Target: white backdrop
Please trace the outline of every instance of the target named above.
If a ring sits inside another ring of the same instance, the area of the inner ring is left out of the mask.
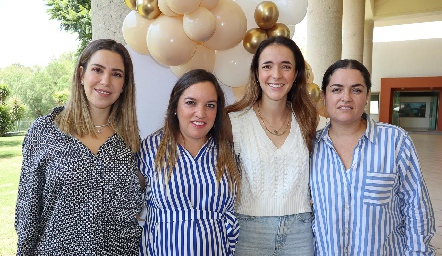
[[[163,126],[164,117],[172,88],[178,79],[167,66],[162,65],[158,63],[149,55],[143,55],[133,51],[130,47],[126,46],[126,47],[131,55],[134,67],[134,72],[136,87],[136,106],[141,139],[145,137]],[[226,104],[232,104],[234,101],[234,95],[231,87],[226,86],[221,83],[226,99]]]

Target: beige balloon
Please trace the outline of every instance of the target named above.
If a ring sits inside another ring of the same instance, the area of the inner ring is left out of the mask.
[[[247,23],[245,15],[243,10],[237,3],[232,0],[220,0],[216,7],[211,10],[216,20],[216,26],[214,35],[208,40],[203,44],[208,48],[216,50],[224,50],[229,49],[240,43],[243,38],[247,28]]]
[[[196,51],[194,55],[189,62],[179,66],[170,66],[171,71],[179,78],[185,73],[193,69],[201,68],[211,72],[213,71],[215,63],[215,51],[207,48],[202,45],[198,45],[196,49]]]
[[[136,8],[137,3],[136,5],[136,0],[125,0],[125,2],[126,6],[130,8],[131,10],[135,10],[136,12],[137,6]]]
[[[316,104],[320,99],[321,95],[320,93],[320,89],[318,85],[314,83],[308,83],[307,86],[307,90],[311,100],[312,100],[312,102]]]
[[[166,0],[158,0],[158,6],[162,14],[173,17],[173,16],[177,16],[180,15],[176,13],[171,10],[168,6]]]
[[[190,13],[196,10],[199,6],[202,0],[166,0],[166,2],[169,8],[174,12],[178,14],[181,14]]]
[[[210,10],[214,8],[217,5],[220,0],[202,0],[201,4],[200,5],[200,6],[205,7]]]
[[[279,15],[279,11],[276,5],[276,4],[271,1],[264,1],[260,3],[259,3],[256,8],[254,14],[255,21],[258,26],[263,29],[268,29],[274,26],[276,23],[278,19]]]
[[[276,23],[274,26],[267,30],[266,30],[268,37],[277,36],[282,36],[290,38],[290,29],[284,24],[280,23]]]
[[[265,30],[260,28],[253,28],[249,30],[248,30],[245,35],[243,41],[243,45],[244,47],[249,53],[254,54],[256,51],[260,43],[267,38],[267,34]]]
[[[149,55],[149,51],[147,45],[146,38],[148,29],[153,20],[148,20],[142,17],[135,11],[130,11],[123,21],[122,29],[123,37],[125,41],[129,46],[132,49],[138,53],[145,55]]]
[[[182,17],[172,17],[164,15],[161,15],[150,24],[147,36],[147,43],[150,54],[155,60],[164,65],[171,66],[179,66],[189,61],[195,53],[197,46],[196,42],[193,41],[188,38],[183,29]]]
[[[208,40],[215,32],[215,17],[207,8],[203,7],[199,7],[198,9],[193,12],[188,14],[184,14],[183,19],[183,27],[186,34],[191,40],[199,42],[203,42]]]
[[[157,0],[136,0],[137,6],[137,11],[142,17],[150,20],[155,19],[161,14],[161,11],[159,9]]]

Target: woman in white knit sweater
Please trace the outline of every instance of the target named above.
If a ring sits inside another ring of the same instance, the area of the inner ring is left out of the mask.
[[[306,87],[305,61],[299,47],[289,38],[279,36],[268,38],[261,43],[252,60],[250,71],[250,79],[243,99],[226,108],[230,118],[235,151],[242,164],[241,196],[236,210],[240,228],[239,238],[235,255],[313,255],[314,243],[311,225],[312,217],[308,185],[309,173],[309,157],[316,128],[317,116],[315,108],[310,100]]]

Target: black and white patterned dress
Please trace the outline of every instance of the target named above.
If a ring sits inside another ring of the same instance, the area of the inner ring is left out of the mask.
[[[64,134],[54,124],[55,117],[62,111],[63,107],[58,107],[50,114],[36,120],[26,134],[23,144],[23,161],[16,208],[15,226],[18,236],[18,246],[17,255],[138,255],[141,228],[135,217],[141,207],[141,198],[136,159],[121,137],[114,133],[100,148],[96,156],[86,146],[73,136]]]

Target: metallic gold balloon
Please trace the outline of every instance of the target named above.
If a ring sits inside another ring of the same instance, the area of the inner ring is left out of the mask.
[[[313,75],[312,69],[310,65],[306,60],[305,63],[305,71],[306,75],[307,83],[313,83],[314,77],[314,73]]]
[[[156,0],[136,0],[137,5],[136,9],[139,14],[144,18],[151,20],[156,19],[161,13],[161,12],[158,6],[158,1]]]
[[[276,23],[274,26],[267,30],[267,33],[268,37],[277,36],[282,36],[290,38],[290,29],[284,24],[280,23]]]
[[[246,32],[244,37],[243,40],[243,45],[244,47],[249,53],[254,54],[256,51],[260,43],[267,38],[267,34],[265,30],[260,28],[252,28]]]
[[[276,23],[278,19],[279,15],[279,11],[276,5],[276,4],[271,1],[262,1],[256,8],[254,14],[255,21],[258,26],[263,29],[268,29],[274,26]]]
[[[314,83],[308,83],[307,86],[307,90],[310,97],[312,101],[312,102],[316,104],[320,99],[321,95],[320,94],[320,89],[318,85]]]
[[[136,11],[137,9],[137,7],[136,0],[125,0],[125,3],[127,6],[128,7],[131,9]]]

